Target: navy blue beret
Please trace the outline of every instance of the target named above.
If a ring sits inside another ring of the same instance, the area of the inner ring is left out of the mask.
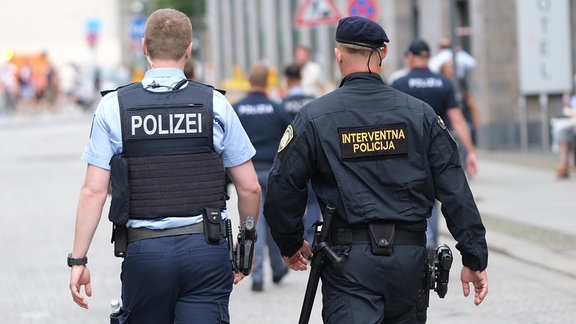
[[[430,50],[429,46],[425,40],[418,38],[412,41],[407,50],[407,52],[411,53],[417,56],[426,56],[430,54]]]
[[[340,19],[336,31],[336,41],[343,43],[352,44],[372,48],[384,47],[384,43],[390,42],[383,28],[377,23],[367,18],[356,16],[351,16]]]

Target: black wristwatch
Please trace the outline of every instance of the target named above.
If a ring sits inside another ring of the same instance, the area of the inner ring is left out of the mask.
[[[88,260],[87,257],[79,258],[72,258],[72,253],[69,253],[67,259],[67,263],[69,267],[71,267],[77,265],[86,265]]]

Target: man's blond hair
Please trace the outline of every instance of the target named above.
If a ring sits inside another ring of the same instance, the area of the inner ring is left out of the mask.
[[[156,59],[177,61],[184,57],[187,49],[192,41],[192,27],[190,19],[183,13],[174,9],[167,8],[165,9],[160,9],[152,13],[147,20],[144,37],[148,54],[152,59]]]
[[[254,64],[249,71],[248,80],[251,86],[256,87],[266,88],[268,83],[268,77],[269,69],[267,64],[260,62]]]

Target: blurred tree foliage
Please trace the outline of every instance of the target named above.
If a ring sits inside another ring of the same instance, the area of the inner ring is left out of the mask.
[[[151,11],[161,8],[172,8],[183,12],[192,18],[197,17],[204,17],[206,10],[206,0],[152,0],[150,3]]]

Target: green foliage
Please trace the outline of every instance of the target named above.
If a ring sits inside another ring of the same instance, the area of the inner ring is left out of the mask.
[[[150,11],[162,8],[172,8],[183,12],[190,17],[201,17],[205,15],[206,9],[206,4],[205,0],[150,0]]]

